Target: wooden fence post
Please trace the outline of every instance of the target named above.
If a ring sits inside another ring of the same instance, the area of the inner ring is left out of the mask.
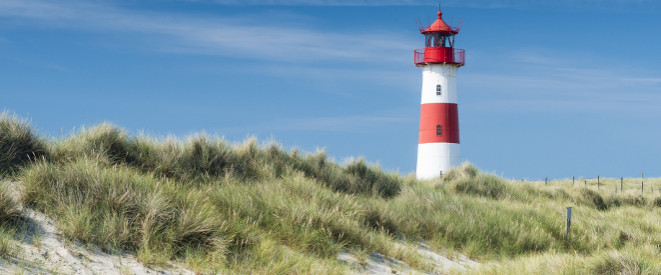
[[[623,177],[621,177],[621,184],[620,193],[623,193]]]
[[[597,180],[598,178],[598,183],[597,181],[598,185],[597,183],[598,189],[599,191],[600,187],[600,176],[598,176]]]
[[[566,207],[566,229],[565,238],[567,238],[569,237],[571,222],[571,213],[572,207]]]
[[[575,180],[573,175],[572,178],[572,187],[575,183]]]
[[[545,177],[545,184],[548,185],[548,179],[549,178]]]

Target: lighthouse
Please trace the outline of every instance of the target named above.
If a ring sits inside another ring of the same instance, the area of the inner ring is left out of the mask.
[[[461,49],[454,49],[455,37],[459,32],[459,28],[449,26],[442,18],[443,14],[439,8],[438,17],[434,23],[427,27],[421,27],[420,31],[425,36],[425,48],[414,50],[414,64],[422,70],[421,106],[419,135],[416,174],[417,179],[429,179],[437,177],[460,164],[460,147],[456,79],[457,69],[465,64],[465,51]]]

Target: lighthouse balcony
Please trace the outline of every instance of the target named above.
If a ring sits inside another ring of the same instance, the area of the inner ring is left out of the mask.
[[[465,62],[465,50],[461,49],[455,49],[451,47],[426,47],[428,48],[418,49],[414,51],[414,62],[416,66],[422,66],[429,63],[434,64],[454,64],[458,66],[464,66]]]

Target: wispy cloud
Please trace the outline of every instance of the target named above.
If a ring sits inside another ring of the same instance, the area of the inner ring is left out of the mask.
[[[651,3],[655,2],[651,0],[601,0],[597,1],[593,0],[447,0],[441,1],[443,6],[478,8],[482,9],[503,8],[511,8],[528,9],[552,7],[569,7],[573,9],[592,9],[596,8],[600,9],[619,10],[623,8],[638,8]],[[212,3],[223,5],[258,6],[418,6],[423,5],[430,6],[434,6],[438,5],[439,1],[420,0],[181,0],[180,1]]]
[[[343,132],[360,133],[372,131],[376,129],[394,129],[396,124],[415,124],[417,118],[388,115],[373,115],[368,114],[364,115],[360,115],[325,117],[313,117],[289,119],[277,119],[271,120],[265,123],[223,129],[223,133],[240,133],[253,132],[253,134],[262,134],[267,132],[282,131],[302,131],[325,132]],[[260,133],[255,133],[255,129],[259,129]]]
[[[274,23],[264,24],[262,20],[253,20],[243,17],[203,17],[169,13],[152,13],[132,11],[111,6],[77,1],[66,1],[56,3],[42,0],[29,1],[9,0],[0,0],[0,16],[25,19],[23,23],[53,27],[82,29],[96,31],[111,31],[125,33],[137,33],[143,35],[142,39],[151,41],[150,47],[155,47],[160,51],[194,54],[204,54],[230,56],[235,56],[247,59],[257,59],[283,61],[292,63],[341,60],[346,61],[393,61],[388,56],[401,56],[400,53],[409,52],[412,47],[405,39],[397,39],[397,35],[393,34],[319,32],[307,27],[297,26],[282,26]]]
[[[661,114],[657,107],[661,100],[661,78],[655,77],[660,73],[648,70],[599,65],[604,62],[595,56],[579,57],[580,53],[567,59],[560,58],[548,50],[540,49],[537,55],[527,51],[501,56],[502,60],[491,60],[496,63],[511,64],[509,68],[501,72],[469,73],[462,75],[462,86],[471,91],[484,93],[473,95],[475,107],[482,110],[490,111],[521,112],[582,112],[601,113],[613,110],[630,110],[630,115],[640,115]]]
[[[409,117],[376,115],[360,115],[356,116],[325,117],[311,118],[295,119],[275,121],[271,123],[271,130],[290,130],[313,131],[348,132],[357,132],[370,131],[376,128],[397,123],[415,123],[415,119]]]
[[[39,60],[33,60],[15,57],[13,56],[6,56],[5,58],[14,62],[21,64],[30,66],[34,68],[38,68],[43,69],[64,72],[71,72],[75,70],[72,70],[72,69],[62,65],[50,62]]]
[[[433,6],[435,2],[431,1],[417,0],[187,0],[190,2],[200,2],[213,3],[225,5],[248,5],[253,6],[257,5],[266,6],[390,6],[413,5],[427,5],[432,4]]]
[[[354,83],[358,82],[369,83],[374,87],[383,88],[383,87],[394,88],[389,90],[409,91],[411,87],[417,87],[419,84],[419,73],[408,61],[406,63],[393,69],[376,67],[370,68],[368,72],[366,69],[338,68],[328,68],[317,66],[273,65],[268,65],[263,67],[264,71],[276,76],[294,79],[304,79],[324,83],[325,86],[343,86],[346,88],[347,83]],[[253,69],[250,67],[242,67],[247,73]],[[403,56],[405,58],[410,56]]]
[[[47,1],[39,1],[41,0],[33,1],[9,0],[2,0],[0,3],[0,16],[10,16],[32,18],[38,18],[42,19],[46,18],[51,19],[70,19],[76,17],[75,10],[67,7],[63,5]]]
[[[632,83],[645,84],[661,84],[661,78],[659,77],[651,77],[647,78],[633,77],[629,78],[625,77],[620,79],[622,80],[621,81]]]
[[[480,8],[503,8],[526,9],[540,9],[553,7],[574,10],[583,10],[587,9],[592,10],[598,10],[621,11],[641,8],[647,5],[655,3],[653,0],[450,0],[444,1],[442,5],[459,7]]]

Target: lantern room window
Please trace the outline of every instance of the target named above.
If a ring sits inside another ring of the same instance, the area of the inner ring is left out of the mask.
[[[437,47],[441,46],[445,44],[445,37],[441,36],[441,34],[439,33],[430,33],[425,35],[426,39],[426,47]]]
[[[454,35],[450,35],[438,33],[427,33],[429,34],[425,34],[425,46],[428,47],[453,47],[454,45]]]
[[[440,124],[436,126],[436,135],[438,136],[442,136],[442,127]]]

